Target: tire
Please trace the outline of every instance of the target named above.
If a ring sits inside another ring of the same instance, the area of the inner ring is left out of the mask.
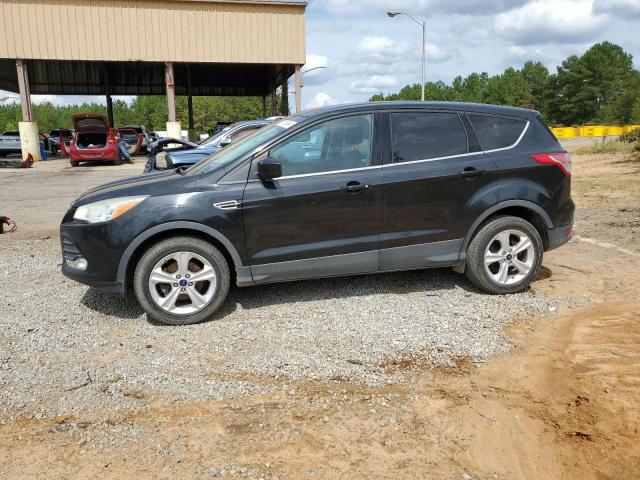
[[[74,167],[78,167],[80,162],[78,161],[70,161],[71,166]]]
[[[122,164],[122,160],[120,156],[120,154],[118,154],[117,158],[113,161],[113,165],[118,166]]]
[[[223,254],[210,243],[195,237],[181,236],[162,241],[153,246],[143,254],[135,269],[134,278],[134,290],[138,301],[147,314],[149,319],[168,325],[188,325],[202,322],[210,318],[222,304],[227,297],[230,281],[229,267]],[[211,279],[203,281],[189,282],[190,276],[195,278],[200,270],[202,278],[205,274]],[[152,272],[160,280],[154,283],[151,277]],[[168,306],[163,309],[159,303],[164,301]],[[196,300],[204,305],[196,304]]]
[[[527,289],[538,273],[543,261],[543,244],[540,235],[534,226],[522,218],[510,216],[498,216],[490,219],[481,225],[471,241],[467,250],[465,272],[469,280],[479,288],[489,293],[496,294],[507,294],[519,292]]]

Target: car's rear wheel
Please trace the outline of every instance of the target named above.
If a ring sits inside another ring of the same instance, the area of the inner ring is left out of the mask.
[[[223,254],[208,242],[195,237],[177,237],[162,241],[149,249],[141,258],[136,268],[134,276],[134,289],[138,300],[142,307],[150,318],[159,322],[172,325],[184,325],[198,323],[210,318],[225,300],[229,289],[230,278],[229,267]]]
[[[543,257],[543,244],[540,235],[534,226],[522,218],[510,216],[499,216],[491,219],[482,225],[470,243],[467,251],[465,272],[467,276],[476,286],[490,293],[499,294],[506,294],[518,292],[527,288],[536,276],[541,266]]]
[[[74,161],[70,160],[70,163],[72,167],[78,167],[80,163],[79,161]]]

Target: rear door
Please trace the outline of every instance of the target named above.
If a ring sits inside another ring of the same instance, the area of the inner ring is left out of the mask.
[[[242,202],[247,253],[254,281],[265,282],[377,271],[380,206],[381,157],[375,140],[379,127],[372,114],[366,113],[331,118],[317,123],[283,141],[254,161]],[[267,156],[278,159],[282,166],[283,176],[272,181],[262,181],[256,178],[257,163]]]
[[[495,164],[482,153],[464,112],[405,110],[388,113],[390,152],[383,168],[382,181],[384,186],[382,230],[380,242],[380,270],[406,269],[451,264],[457,262],[464,237],[473,222],[488,204],[497,200],[497,176]]]

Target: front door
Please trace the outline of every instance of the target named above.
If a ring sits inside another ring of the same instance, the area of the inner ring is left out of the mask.
[[[497,175],[495,163],[482,152],[464,116],[455,112],[399,111],[389,113],[389,123],[391,131],[391,160],[383,168],[384,191],[382,229],[380,244],[380,270],[408,269],[451,264],[456,262],[465,236],[473,221],[489,206],[497,201]]]
[[[373,272],[377,270],[379,229],[380,225],[380,185],[381,173],[380,156],[376,153],[374,119],[374,114],[360,114],[334,118],[320,122],[281,142],[254,163],[267,156],[279,160],[282,167],[282,176],[271,181],[262,181],[256,178],[254,166],[245,190],[242,202],[248,259],[254,281],[259,282],[290,280],[335,275]]]

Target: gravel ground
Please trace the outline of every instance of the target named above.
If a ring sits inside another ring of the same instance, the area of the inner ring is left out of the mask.
[[[340,278],[245,288],[233,288],[217,319],[197,326],[167,327],[149,323],[134,299],[104,295],[61,276],[58,237],[27,240],[11,239],[9,235],[1,237],[0,289],[5,295],[0,317],[0,419],[24,414],[41,417],[107,408],[115,410],[144,407],[154,398],[182,400],[222,399],[277,390],[292,391],[297,380],[311,379],[325,381],[348,379],[372,385],[401,380],[403,371],[390,367],[395,359],[411,358],[446,365],[463,356],[479,362],[510,347],[500,331],[511,320],[555,311],[554,302],[534,290],[506,297],[481,294],[462,277],[447,269]]]

